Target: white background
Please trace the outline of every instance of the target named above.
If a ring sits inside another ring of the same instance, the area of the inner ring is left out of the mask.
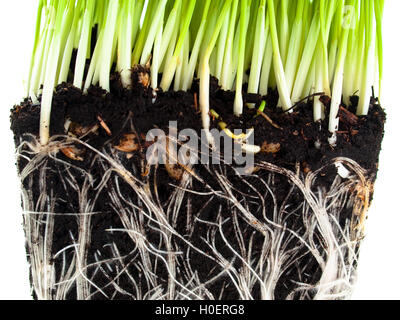
[[[400,128],[400,50],[399,46],[400,20],[400,0],[387,0],[384,21],[384,86],[382,100],[383,106],[387,108],[388,119],[386,129],[386,135],[381,156],[379,176],[375,187],[376,191],[366,228],[366,238],[363,244],[359,265],[359,278],[353,297],[355,299],[400,299],[400,252],[399,248],[400,242],[400,157],[399,150]],[[0,164],[0,299],[31,299],[28,278],[28,268],[25,257],[24,240],[19,193],[19,183],[15,166],[13,139],[9,126],[9,111],[12,106],[20,101],[23,96],[23,80],[26,76],[32,46],[37,0],[15,0],[11,1],[3,1],[0,13]]]

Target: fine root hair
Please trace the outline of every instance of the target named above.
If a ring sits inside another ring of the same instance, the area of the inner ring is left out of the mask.
[[[96,149],[84,141],[61,136],[53,137],[47,146],[42,146],[35,137],[27,135],[20,142],[17,153],[21,181],[27,254],[30,265],[32,292],[36,299],[194,299],[198,300],[229,299],[344,299],[350,297],[355,279],[358,253],[363,234],[363,227],[371,197],[374,178],[355,162],[347,158],[336,158],[314,172],[303,173],[298,165],[292,170],[264,162],[256,163],[254,172],[249,175],[238,175],[230,164],[210,165],[199,165],[185,169],[179,180],[165,179],[167,170],[161,165],[148,167],[145,160],[128,161],[126,155],[109,145]],[[73,144],[86,150],[84,162],[69,161],[60,151]],[[324,178],[326,170],[339,167],[344,168],[346,175],[335,174],[331,179]]]

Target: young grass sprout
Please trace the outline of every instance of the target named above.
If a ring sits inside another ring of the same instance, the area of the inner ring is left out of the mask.
[[[44,146],[49,138],[50,116],[53,91],[55,85],[67,80],[73,49],[77,52],[73,81],[75,87],[87,90],[92,85],[98,84],[109,91],[109,76],[115,66],[120,73],[123,86],[127,88],[131,86],[131,70],[136,64],[151,65],[151,85],[155,92],[159,87],[166,92],[174,81],[173,90],[189,90],[195,78],[200,78],[201,86],[200,101],[204,129],[209,127],[208,76],[215,76],[224,90],[232,90],[234,85],[236,95],[232,112],[239,117],[243,112],[243,85],[247,82],[247,93],[266,95],[272,84],[279,92],[279,106],[284,110],[289,110],[295,103],[316,92],[321,92],[332,98],[329,119],[333,145],[335,133],[338,129],[338,109],[342,102],[348,104],[351,95],[359,93],[358,115],[364,115],[368,113],[372,85],[374,84],[375,60],[379,66],[379,80],[382,72],[382,19],[384,0],[365,1],[337,0],[298,0],[289,7],[288,1],[266,0],[218,0],[214,1],[150,0],[111,0],[105,1],[83,0],[75,1],[57,0],[47,1],[41,0],[39,4],[34,46],[27,91],[34,101],[42,93],[41,140]],[[316,122],[324,118],[325,107],[317,95],[314,99],[314,116]],[[90,59],[90,69],[85,72],[86,59]],[[92,36],[92,29],[97,25],[97,34]],[[247,107],[253,108],[254,104],[248,103]],[[95,48],[91,57],[91,47]]]

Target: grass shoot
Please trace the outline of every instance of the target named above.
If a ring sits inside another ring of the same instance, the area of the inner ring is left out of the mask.
[[[232,112],[237,116],[241,116],[244,107],[254,108],[253,104],[244,105],[242,93],[246,84],[248,93],[266,95],[269,89],[279,89],[279,107],[288,111],[294,104],[315,93],[322,92],[332,100],[329,117],[329,128],[333,137],[338,128],[338,109],[342,102],[348,104],[350,96],[359,94],[358,115],[367,115],[374,81],[375,64],[378,64],[379,80],[382,73],[382,19],[384,0],[365,1],[355,0],[298,0],[289,5],[288,1],[268,0],[218,0],[214,1],[150,0],[111,0],[105,1],[83,0],[40,0],[38,8],[38,16],[27,90],[33,101],[42,94],[41,137],[42,144],[46,144],[49,138],[50,115],[54,87],[67,80],[73,50],[77,51],[73,79],[73,85],[86,91],[91,85],[99,85],[108,92],[111,72],[120,72],[123,86],[127,88],[131,87],[131,69],[138,64],[149,66],[151,71],[151,87],[155,90],[189,90],[195,78],[200,78],[200,103],[204,128],[209,128],[209,75],[216,77],[224,90],[236,90],[235,101]],[[322,120],[326,110],[319,97],[314,96],[314,121]],[[96,26],[97,34],[91,34]],[[89,68],[85,69],[88,60]]]

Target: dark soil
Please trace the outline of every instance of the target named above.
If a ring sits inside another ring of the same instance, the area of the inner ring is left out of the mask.
[[[358,97],[354,96],[350,106],[342,105],[340,112],[340,127],[338,133],[337,145],[333,147],[326,141],[330,135],[328,129],[329,102],[322,96],[321,100],[326,102],[325,120],[321,122],[313,122],[312,100],[298,104],[291,112],[284,112],[277,107],[278,93],[273,91],[266,97],[244,93],[245,102],[257,104],[255,109],[246,108],[242,117],[233,116],[232,109],[235,93],[221,90],[216,80],[212,78],[210,93],[210,105],[220,115],[220,119],[214,119],[212,126],[218,128],[218,121],[223,120],[233,130],[255,128],[255,144],[261,145],[265,142],[280,145],[280,150],[276,153],[260,153],[256,159],[266,161],[292,169],[297,162],[312,170],[319,168],[334,157],[348,157],[354,160],[367,170],[376,170],[384,131],[385,113],[376,99],[372,98],[368,116],[356,117],[355,113]],[[67,83],[57,86],[53,102],[50,131],[51,135],[62,135],[66,133],[64,128],[65,120],[68,119],[85,127],[99,124],[99,115],[113,132],[111,138],[104,129],[89,137],[90,144],[98,147],[111,140],[117,143],[123,133],[131,132],[131,128],[127,123],[127,118],[132,119],[133,125],[139,134],[146,134],[149,129],[160,128],[168,132],[169,121],[177,121],[179,130],[191,128],[199,132],[201,128],[201,123],[195,95],[199,91],[196,82],[190,92],[158,92],[157,99],[153,105],[151,90],[135,85],[132,90],[123,89],[120,84],[118,75],[114,75],[111,81],[111,92],[107,93],[98,87],[91,87],[87,94]],[[33,104],[27,99],[11,110],[11,128],[17,139],[27,133],[39,135],[40,104]],[[262,100],[267,100],[267,106],[264,111],[279,129],[275,127],[263,117],[257,114],[257,110]],[[316,142],[320,142],[320,148],[315,147]]]
[[[278,150],[268,153],[261,153],[256,156],[256,161],[266,161],[294,171],[298,163],[304,173],[318,169],[335,157],[348,157],[359,163],[374,180],[378,167],[378,159],[384,132],[385,113],[376,99],[371,99],[369,116],[359,117],[354,116],[356,97],[352,99],[353,105],[342,107],[337,146],[333,147],[328,144],[327,118],[320,123],[313,122],[312,101],[306,101],[296,106],[292,112],[283,112],[277,106],[278,94],[272,91],[266,98],[255,95],[244,95],[245,102],[252,102],[258,106],[264,98],[268,102],[264,112],[272,121],[272,125],[261,115],[257,115],[256,109],[246,109],[244,115],[239,118],[232,116],[234,93],[222,91],[213,78],[210,93],[211,105],[231,130],[255,128],[255,144],[279,145]],[[85,141],[99,149],[109,144],[118,144],[123,133],[131,133],[133,128],[138,136],[146,135],[147,131],[157,127],[167,131],[169,121],[177,120],[178,129],[191,128],[199,132],[201,124],[196,98],[198,90],[196,82],[190,92],[158,92],[156,103],[152,103],[152,91],[138,84],[131,90],[122,89],[118,75],[114,75],[111,82],[111,92],[107,93],[98,87],[91,87],[87,95],[67,83],[57,86],[53,102],[51,122],[51,136],[66,134],[64,127],[66,118],[84,127],[99,125],[97,132],[86,137]],[[119,217],[110,203],[109,194],[104,190],[100,192],[93,190],[88,196],[96,196],[103,201],[97,201],[94,211],[99,213],[92,217],[92,237],[88,255],[88,263],[95,262],[96,253],[101,252],[103,258],[112,255],[104,245],[113,241],[128,261],[132,249],[129,237],[125,232],[112,237],[104,230],[112,226],[117,229],[122,227]],[[61,201],[56,201],[54,212],[61,213],[80,212],[77,191],[70,188],[63,173],[66,167],[50,158],[47,163],[47,188]],[[11,127],[18,145],[25,134],[39,135],[40,104],[34,105],[28,99],[11,110]],[[56,217],[53,247],[54,254],[71,242],[71,233],[76,240],[78,236],[77,217],[66,215]],[[216,208],[222,208],[223,216],[228,219],[231,205],[226,200],[215,198],[208,203],[205,196],[187,197],[202,220],[212,220]],[[195,217],[187,217],[186,208],[181,208],[175,223],[176,229],[194,244],[205,251],[209,251],[201,239],[207,232],[205,225],[197,224],[190,234],[186,229],[187,221]],[[277,176],[273,184],[277,191],[277,203],[282,206],[301,200],[301,193],[288,184],[286,180]],[[94,155],[87,150],[83,161],[74,161],[60,152],[56,156],[75,166],[89,171],[99,181],[105,172],[101,162],[92,165]],[[157,173],[157,187],[161,204],[166,207],[176,182],[170,178],[166,170],[161,168]],[[198,272],[200,279],[206,279],[214,275],[211,264],[205,257],[193,252],[190,257],[192,265]],[[237,292],[228,278],[211,283],[208,289],[212,292],[219,292],[225,287],[222,299],[239,299]],[[146,144],[141,140],[142,152],[135,153],[133,157],[121,160],[136,176],[150,181],[152,177],[141,177],[140,161],[145,153]],[[295,268],[285,273],[276,293],[276,298],[285,298],[297,277]],[[319,273],[318,264],[310,264],[304,269],[310,257],[304,256],[302,269],[309,277],[309,284],[317,281]],[[34,199],[38,199],[40,193],[37,174],[24,181],[24,187],[32,191]],[[215,180],[212,173],[200,166],[195,168],[210,186],[216,189],[221,188]],[[102,273],[92,274],[94,282],[100,286],[104,284],[104,292],[111,295],[114,288],[105,285],[110,281]],[[238,192],[251,193],[252,189],[227,169]],[[336,171],[330,168],[321,173],[320,185],[331,182],[336,176]],[[133,277],[145,288],[146,282],[133,266],[129,269]],[[121,183],[121,194],[135,201],[129,186]],[[78,185],[84,185],[84,178],[77,169],[71,169]],[[227,256],[233,255],[227,248],[223,249],[222,240],[217,234],[215,243],[221,243],[221,253]],[[243,220],[239,224],[245,228],[243,235],[246,240],[253,233]],[[237,244],[232,227],[227,226],[225,232],[233,242]],[[261,250],[262,240],[255,237],[254,256]],[[167,279],[165,267],[159,266],[155,272],[163,279]],[[129,291],[129,280],[122,277],[118,280],[121,287]],[[353,209],[346,207],[343,211],[343,221],[350,218]],[[263,184],[254,179],[253,183],[261,193],[266,192]],[[205,185],[195,181],[192,190],[204,191]],[[26,160],[20,159],[18,164],[20,173],[26,165]],[[111,137],[98,120],[102,119],[111,131]],[[321,97],[326,104],[326,114],[329,115],[329,101]],[[57,273],[60,273],[61,260],[56,259]],[[120,293],[113,298],[125,299],[130,297]],[[219,120],[214,119],[212,126],[217,128]],[[70,299],[76,298],[75,291],[71,290]],[[261,215],[255,204],[254,215]],[[100,293],[92,298],[99,299],[104,298]],[[146,231],[151,242],[151,228]],[[320,142],[320,148],[315,147],[316,142]],[[263,173],[259,173],[259,178],[264,179]],[[108,188],[113,188],[110,182]]]

